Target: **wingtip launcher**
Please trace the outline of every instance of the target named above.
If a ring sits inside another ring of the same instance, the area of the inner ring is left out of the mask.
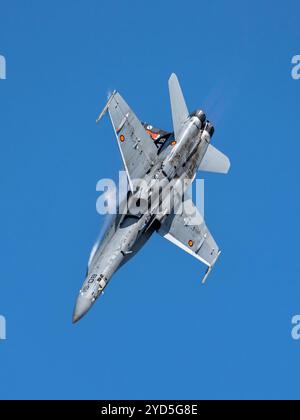
[[[116,92],[117,91],[114,91],[109,98],[105,106],[101,112],[96,120],[96,123],[97,125],[106,113],[114,96]]]
[[[210,266],[208,268],[203,278],[202,282],[203,286],[205,284],[207,279],[213,268],[220,254],[221,254],[221,250],[219,250],[214,260]]]

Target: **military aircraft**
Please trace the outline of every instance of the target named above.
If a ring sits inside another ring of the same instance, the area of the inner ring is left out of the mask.
[[[139,120],[119,93],[114,91],[98,118],[97,123],[108,112],[117,140],[128,179],[129,188],[125,200],[126,210],[117,212],[114,216],[101,242],[94,247],[89,260],[86,277],[76,302],[73,315],[74,323],[83,317],[102,293],[115,272],[137,253],[155,231],[202,262],[208,267],[202,283],[205,282],[220,253],[218,246],[206,226],[203,217],[193,203],[188,192],[198,170],[222,173],[228,173],[231,161],[226,156],[210,144],[214,131],[213,125],[207,120],[204,112],[199,109],[189,114],[177,76],[173,73],[168,81],[174,132],[168,132],[154,127]],[[172,200],[168,199],[172,193]]]

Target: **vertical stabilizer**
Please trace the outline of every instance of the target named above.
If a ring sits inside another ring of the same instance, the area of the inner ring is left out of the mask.
[[[189,115],[188,109],[186,105],[184,97],[177,77],[174,73],[170,76],[168,84],[169,84],[169,91],[171,106],[173,126],[174,130],[175,138],[177,137],[182,126],[187,119]]]

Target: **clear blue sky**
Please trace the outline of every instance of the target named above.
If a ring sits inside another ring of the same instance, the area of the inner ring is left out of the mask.
[[[299,34],[299,1],[201,1],[190,3],[175,1],[19,1],[1,1],[0,20],[0,53],[7,59],[7,80],[0,80],[0,155],[1,215],[0,313],[7,318],[7,341],[0,341],[0,398],[129,398],[299,398],[300,342],[291,340],[291,317],[300,312],[299,202],[299,104],[300,82],[291,78],[291,57],[300,53]],[[213,144],[230,156],[232,167],[229,176],[206,175],[206,221],[223,252],[205,287],[199,286],[205,268],[197,261],[158,236],[154,237],[135,259],[117,273],[103,297],[78,325],[71,325],[71,317],[75,298],[83,280],[90,250],[101,226],[101,220],[95,209],[97,181],[103,177],[115,177],[122,165],[113,132],[107,119],[97,127],[94,120],[104,104],[107,92],[115,88],[121,92],[140,118],[167,129],[172,128],[166,79],[173,71],[177,73],[190,108],[203,107],[217,126]]]

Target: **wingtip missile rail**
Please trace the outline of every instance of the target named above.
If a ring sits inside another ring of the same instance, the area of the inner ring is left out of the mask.
[[[96,120],[96,123],[97,125],[106,113],[113,98],[116,92],[115,90],[110,96],[105,106],[101,112]]]
[[[213,268],[218,258],[221,253],[221,250],[219,250],[217,255],[215,259],[209,267],[208,267],[206,272],[204,276],[202,281],[202,285],[204,285],[205,284],[207,279]]]

